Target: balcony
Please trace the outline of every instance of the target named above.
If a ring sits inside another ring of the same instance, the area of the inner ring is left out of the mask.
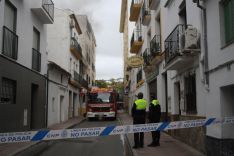
[[[74,79],[76,82],[77,86],[81,88],[81,87],[86,88],[88,88],[88,82],[85,80],[84,79],[80,74],[75,71],[74,72]]]
[[[193,28],[190,26],[183,25],[179,24],[181,25],[177,25],[165,41],[165,55],[166,69],[169,70],[179,70],[189,65],[193,62],[195,56],[197,56],[200,51],[200,46],[198,42],[199,40],[198,34],[195,28]]]
[[[33,47],[32,52],[32,69],[39,72],[41,71],[41,53],[35,49]]]
[[[140,13],[142,5],[142,0],[132,0],[130,11],[130,16],[129,20],[133,22],[136,22],[138,20]]]
[[[139,88],[144,82],[142,75],[143,75],[142,69],[138,71],[137,76],[137,84],[136,88]]]
[[[133,53],[137,54],[141,48],[144,42],[142,39],[142,31],[140,30],[134,30],[131,40],[131,47],[130,52]]]
[[[159,5],[160,1],[161,0],[149,0],[149,8],[152,10],[156,10],[158,5]]]
[[[34,14],[36,14],[43,23],[44,24],[53,24],[54,18],[54,4],[52,0],[38,0],[34,2],[33,1],[33,5],[36,7],[31,9]]]
[[[73,55],[79,60],[81,60],[82,56],[82,49],[80,45],[75,38],[71,38],[70,50]]]
[[[3,51],[2,53],[6,56],[16,60],[17,59],[18,51],[18,37],[15,32],[11,31],[11,30],[4,26],[3,29],[3,46],[2,51]]]
[[[161,51],[161,45],[160,47],[161,43],[161,39],[160,35],[155,35],[151,41],[150,42],[150,51],[153,56],[154,56],[158,55]]]
[[[142,24],[146,26],[148,26],[151,20],[151,13],[149,8],[147,4],[148,3],[144,3],[144,6],[142,8]]]

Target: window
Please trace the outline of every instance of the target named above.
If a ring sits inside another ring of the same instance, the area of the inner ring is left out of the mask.
[[[40,72],[41,68],[41,53],[39,52],[40,48],[40,32],[35,28],[33,28],[33,41],[32,56],[32,69],[36,70],[36,71]]]
[[[16,32],[16,21],[17,11],[13,4],[12,4],[7,0],[6,1],[5,5],[4,18],[4,25],[10,30],[14,32]]]
[[[4,12],[4,19],[3,36],[3,48],[2,50],[4,55],[5,55],[13,59],[17,59],[18,47],[18,37],[16,34],[16,23],[17,11],[15,7],[8,1],[6,0]]]
[[[0,87],[0,104],[16,104],[16,81],[6,78],[2,78],[2,83]]]
[[[234,41],[234,0],[224,0],[223,3],[224,17],[225,33],[225,43],[227,44]]]

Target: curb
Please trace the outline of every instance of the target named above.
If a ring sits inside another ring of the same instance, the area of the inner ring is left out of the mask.
[[[130,149],[131,156],[136,156],[136,154],[134,154],[133,150],[130,143],[129,138],[127,134],[124,134],[125,139],[128,147],[128,149]],[[118,119],[121,125],[124,125],[122,120],[119,116]]]
[[[47,143],[48,145],[50,141],[36,141],[38,142],[33,142],[29,145],[27,145],[24,147],[20,148],[14,152],[9,154],[8,156],[17,156],[17,155],[22,153],[25,152],[31,148],[33,148],[39,146],[45,146],[39,151],[38,152],[38,153],[43,152],[47,145]],[[73,124],[70,126],[66,128],[63,129],[71,129],[80,124],[86,121],[86,118],[83,118],[82,120],[74,124]],[[46,146],[44,145],[46,142]]]

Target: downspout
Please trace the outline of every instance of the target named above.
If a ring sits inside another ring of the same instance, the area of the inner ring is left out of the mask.
[[[46,99],[47,97],[46,101],[46,105],[45,110],[46,108],[45,112],[46,110],[45,117],[46,117],[45,120],[46,128],[48,125],[48,100],[49,96],[48,98],[49,84],[49,68],[51,67],[48,66],[47,70],[46,81],[46,85],[47,83],[46,88]]]
[[[203,74],[204,72],[205,79],[204,81],[206,90],[209,91],[209,74],[208,69],[209,71],[208,62],[208,49],[207,34],[207,19],[206,8],[200,4],[200,0],[194,0],[192,1],[197,3],[197,7],[201,9],[202,11],[202,24],[203,22],[202,26],[203,32],[204,48],[204,58],[202,58],[203,63],[204,65],[204,69]]]

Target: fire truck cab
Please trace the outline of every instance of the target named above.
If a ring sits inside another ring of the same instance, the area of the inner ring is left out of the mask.
[[[88,119],[99,118],[97,119],[107,118],[116,119],[117,113],[117,106],[116,97],[117,99],[116,93],[113,89],[109,88],[92,88],[90,92],[88,92],[87,110],[87,117]]]

